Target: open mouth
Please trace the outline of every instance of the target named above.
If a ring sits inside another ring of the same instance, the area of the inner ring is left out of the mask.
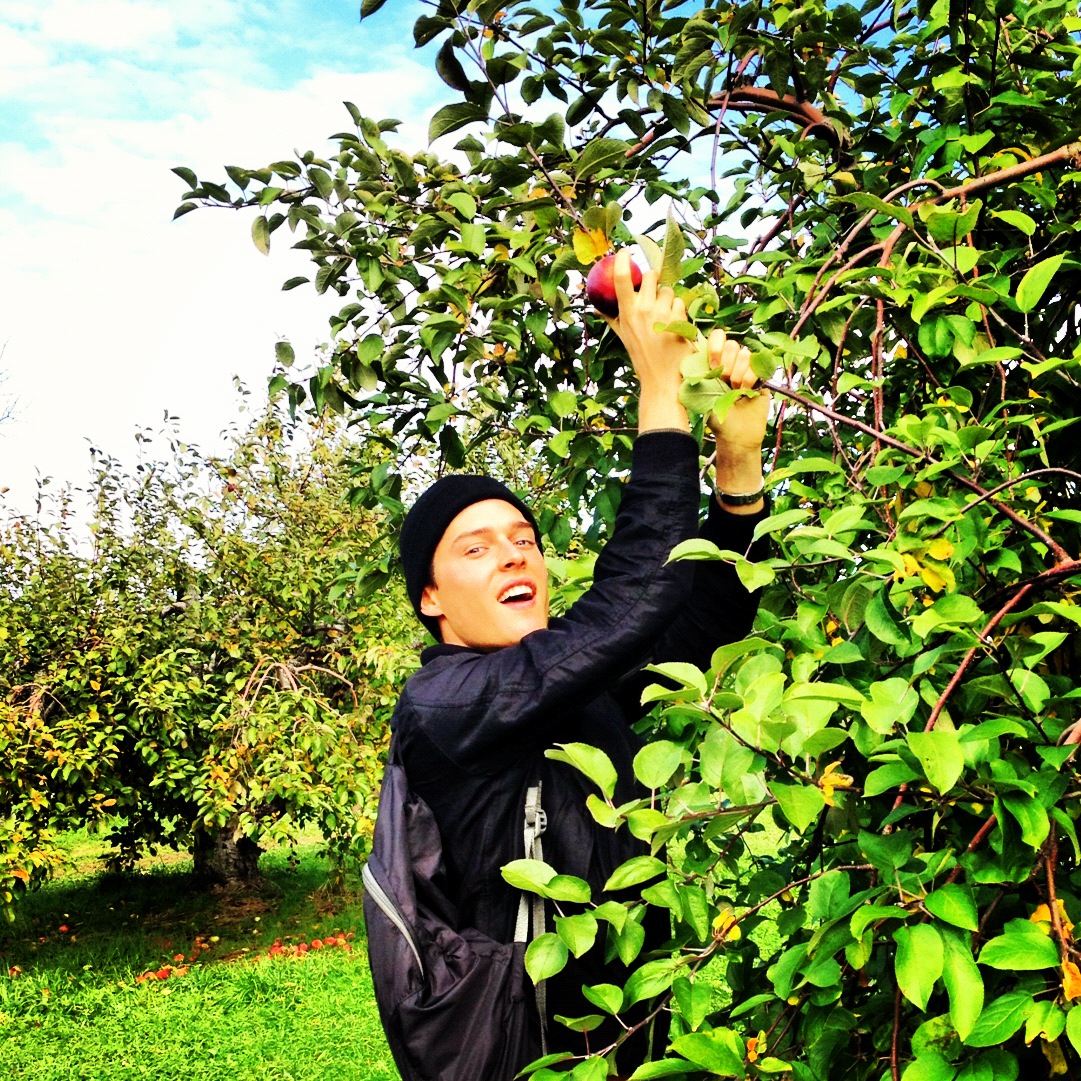
[[[515,583],[506,587],[497,598],[500,604],[514,606],[519,605],[523,606],[533,600],[536,594],[536,588],[531,583]]]

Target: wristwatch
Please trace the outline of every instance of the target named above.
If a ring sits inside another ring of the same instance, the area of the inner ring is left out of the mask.
[[[715,488],[716,497],[722,502],[730,506],[743,506],[750,505],[757,502],[763,498],[765,490],[763,485],[757,491],[749,493],[735,494],[727,493]]]

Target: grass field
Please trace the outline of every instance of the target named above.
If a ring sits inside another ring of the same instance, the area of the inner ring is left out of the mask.
[[[77,835],[69,839],[80,870],[36,891],[19,904],[15,924],[0,924],[0,1076],[6,1081],[324,1081],[399,1081],[377,1017],[365,955],[359,895],[350,890],[328,891],[328,864],[317,856],[317,840],[263,856],[266,888],[244,896],[198,894],[190,891],[190,862],[147,862],[135,875],[107,875],[97,870],[95,839]]]

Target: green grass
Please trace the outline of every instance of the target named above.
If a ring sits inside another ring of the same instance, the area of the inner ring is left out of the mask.
[[[54,882],[20,902],[15,924],[0,928],[0,1070],[6,1081],[211,1081],[399,1081],[378,1020],[365,953],[359,895],[351,891],[327,892],[329,868],[313,843],[263,856],[266,885],[257,895],[206,895],[190,890],[190,864],[158,865],[129,876],[107,875],[96,870],[94,839],[74,837],[71,846],[86,870]],[[337,932],[356,932],[350,949],[328,948],[298,956],[266,956],[276,938],[286,946]],[[137,979],[167,966],[167,979]],[[208,949],[199,953],[197,937]]]

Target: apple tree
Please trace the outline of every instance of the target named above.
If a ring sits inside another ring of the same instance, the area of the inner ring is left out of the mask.
[[[398,441],[391,473],[372,471],[367,503],[423,449],[452,470],[500,436],[517,444],[552,548],[565,551],[581,521],[585,545],[596,546],[614,516],[634,425],[625,355],[583,301],[582,275],[611,245],[637,242],[689,302],[688,338],[719,324],[751,348],[777,402],[768,456],[773,556],[759,563],[692,542],[679,557],[730,560],[763,601],[755,637],[717,652],[710,671],[664,668],[637,773],[654,798],[613,807],[609,771],[595,749],[561,749],[597,781],[596,818],[652,842],[656,855],[620,869],[612,885],[639,889],[634,903],[594,898],[530,950],[529,969],[539,979],[593,943],[637,966],[625,987],[587,988],[575,1030],[646,1000],[669,1035],[662,1059],[618,1065],[636,1078],[712,1075],[948,1081],[1077,1074],[1081,1067],[1081,954],[1072,932],[1081,915],[1076,762],[1081,565],[1077,423],[1081,416],[1081,19],[1075,2],[1020,0],[747,0],[573,0],[534,6],[514,0],[437,0],[413,28],[418,47],[431,45],[449,100],[431,119],[428,148],[399,146],[396,121],[366,116],[350,103],[332,146],[207,181],[178,168],[189,188],[177,215],[211,204],[251,211],[253,241],[265,252],[285,238],[311,255],[311,275],[284,283],[327,294],[333,305],[331,352],[308,376],[282,374],[295,408],[309,400],[390,428]],[[577,1058],[537,1064],[534,1077],[601,1078],[620,1048],[588,1045]],[[728,392],[695,356],[685,366],[684,400],[697,415],[726,406]],[[671,912],[674,950],[639,958],[641,916],[651,904]],[[533,889],[545,894],[552,869],[530,868]],[[380,18],[381,0],[364,0],[363,17]]]
[[[330,852],[343,861],[369,833],[395,686],[414,661],[414,629],[405,622],[406,603],[393,587],[357,605],[350,583],[384,543],[382,518],[350,507],[352,449],[332,417],[304,433],[290,430],[273,409],[237,435],[230,454],[213,459],[171,437],[164,456],[151,444],[133,472],[99,453],[87,495],[94,501],[90,522],[81,526],[69,492],[37,517],[11,517],[0,531],[0,837],[0,900],[10,906],[14,893],[60,865],[57,831],[87,825],[103,830],[114,845],[112,862],[120,868],[163,845],[194,851],[197,873],[208,881],[236,881],[254,877],[262,839],[287,840],[308,822],[322,828]]]

